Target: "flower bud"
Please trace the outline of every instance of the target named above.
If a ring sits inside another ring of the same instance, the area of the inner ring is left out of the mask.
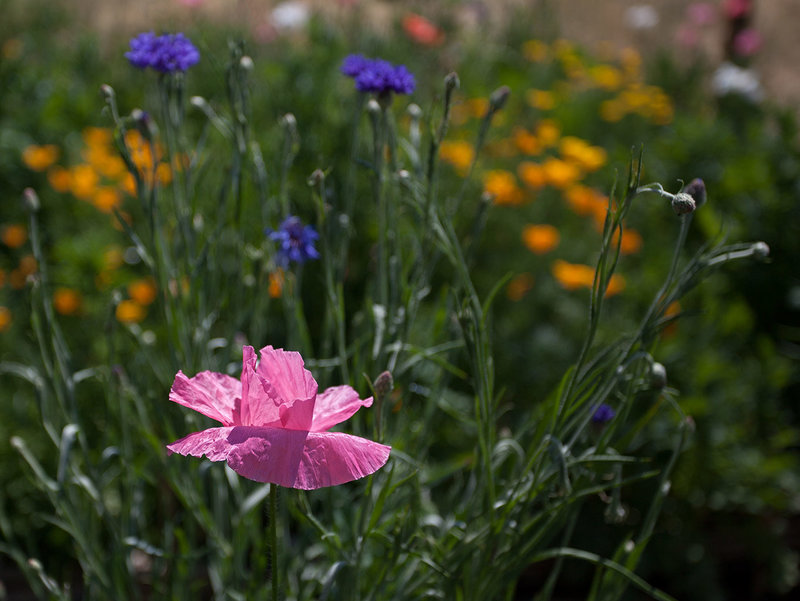
[[[696,208],[699,208],[706,203],[706,188],[703,180],[699,178],[695,178],[685,187],[683,191],[691,196],[695,202]]]
[[[393,378],[391,372],[387,371],[383,371],[374,381],[373,386],[376,397],[379,401],[386,399],[393,389]]]
[[[671,204],[672,208],[676,215],[682,215],[692,213],[696,208],[696,204],[694,198],[689,194],[685,192],[677,192],[672,199]]]
[[[26,208],[30,213],[37,212],[40,208],[40,202],[37,194],[33,188],[26,188],[23,193],[23,201]]]
[[[307,182],[309,186],[315,187],[320,185],[325,179],[325,172],[318,168],[316,168],[308,178]]]
[[[495,112],[503,107],[507,101],[511,91],[508,86],[504,85],[493,92],[490,97],[490,112]]]
[[[770,251],[769,247],[764,241],[760,241],[753,244],[752,248],[753,256],[758,259],[763,260],[769,257]]]
[[[241,68],[246,71],[252,71],[254,67],[254,62],[250,56],[245,55],[241,57],[239,63]]]
[[[460,80],[456,72],[450,72],[445,78],[444,80],[446,92],[449,92],[455,89],[460,89]]]
[[[667,383],[667,374],[665,366],[658,362],[654,362],[650,368],[650,384],[653,389],[663,389]]]

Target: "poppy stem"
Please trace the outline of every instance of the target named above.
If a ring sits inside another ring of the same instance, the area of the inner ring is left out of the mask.
[[[272,586],[272,601],[279,601],[279,578],[277,538],[278,485],[270,483],[269,502],[270,542],[271,558],[271,571],[270,578]]]

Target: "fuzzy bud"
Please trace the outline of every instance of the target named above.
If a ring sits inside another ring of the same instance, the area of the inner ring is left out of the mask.
[[[760,241],[753,244],[751,248],[752,248],[753,256],[758,259],[763,260],[769,257],[770,249],[768,245],[764,241]]]
[[[393,379],[392,374],[388,371],[384,371],[374,380],[373,386],[376,396],[379,401],[386,399],[393,389]]]
[[[446,92],[450,92],[455,89],[460,89],[460,80],[456,72],[450,72],[445,78],[444,80]]]
[[[254,67],[254,62],[250,56],[245,55],[240,58],[239,64],[242,69],[246,71],[252,71]]]
[[[415,103],[411,103],[406,110],[408,114],[411,118],[416,120],[421,118],[423,114],[422,109]]]
[[[23,201],[25,206],[28,211],[32,213],[37,212],[40,208],[40,202],[37,194],[33,188],[26,188],[23,193]]]
[[[110,85],[106,84],[101,84],[100,89],[101,93],[106,100],[114,99],[115,94],[113,89]]]
[[[495,112],[503,108],[511,92],[510,88],[505,85],[499,88],[492,93],[489,100],[490,102],[490,112]]]
[[[685,215],[694,212],[696,208],[696,204],[694,198],[689,194],[685,192],[677,192],[672,199],[671,204],[672,208],[676,215]]]

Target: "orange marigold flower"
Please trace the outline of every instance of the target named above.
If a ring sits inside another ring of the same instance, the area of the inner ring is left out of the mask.
[[[467,141],[460,140],[458,141],[443,141],[439,150],[441,159],[450,164],[461,174],[465,174],[474,160],[474,147]]]
[[[522,128],[515,128],[512,135],[513,142],[519,151],[527,155],[538,155],[541,151],[541,145],[539,139],[532,133]]]
[[[91,199],[96,192],[99,181],[99,176],[92,166],[85,164],[75,166],[71,170],[72,179],[71,184],[71,192],[78,198],[85,200]]]
[[[522,235],[523,241],[528,249],[537,254],[544,254],[552,250],[557,247],[560,241],[560,234],[557,228],[548,224],[540,224],[536,225],[527,225],[524,229]]]
[[[128,293],[132,300],[140,305],[145,306],[152,304],[155,300],[157,296],[157,288],[152,278],[145,278],[131,282],[128,286]]]
[[[592,216],[600,223],[604,222],[608,206],[608,201],[607,197],[592,188],[582,185],[574,185],[564,191],[564,196],[571,209],[577,214],[583,216]]]
[[[23,150],[22,157],[23,161],[28,168],[34,171],[44,171],[55,163],[59,156],[60,152],[58,147],[54,145],[46,145],[40,146],[34,145],[30,145]]]
[[[52,166],[47,173],[47,178],[50,185],[56,192],[63,193],[69,192],[72,184],[72,177],[68,169],[60,166]]]
[[[92,200],[93,205],[99,210],[104,213],[110,214],[114,208],[118,208],[121,202],[120,195],[117,189],[106,186],[105,185],[97,190]]]
[[[20,248],[27,240],[27,231],[26,227],[20,224],[10,224],[3,227],[0,233],[0,239],[8,248]]]
[[[169,164],[161,162],[156,169],[156,175],[158,182],[162,185],[168,185],[172,180],[172,170]]]
[[[564,136],[559,143],[559,151],[562,157],[575,163],[583,170],[589,172],[595,171],[604,165],[607,159],[607,154],[604,148],[591,145],[585,141],[574,136]]]
[[[427,19],[417,14],[409,13],[403,19],[402,23],[404,31],[410,39],[422,45],[429,46],[433,46],[440,45],[444,40],[444,32],[433,23]]]
[[[12,321],[11,313],[9,309],[4,306],[0,306],[0,332],[3,332],[9,329]]]
[[[557,281],[567,290],[574,290],[583,287],[592,287],[594,279],[594,269],[590,266],[579,264],[574,264],[560,259],[555,261],[552,266],[552,272]]]
[[[508,298],[514,302],[521,300],[532,288],[534,284],[534,279],[532,275],[526,272],[515,276],[508,284],[506,292]]]
[[[121,183],[122,189],[128,194],[133,197],[137,196],[137,189],[136,180],[132,173],[126,173]]]
[[[80,294],[76,291],[72,289],[62,287],[55,290],[53,297],[53,307],[60,315],[73,315],[79,312],[82,304],[82,299]]]
[[[580,170],[575,164],[556,158],[550,158],[542,163],[542,167],[547,184],[559,189],[563,189],[567,188],[581,178],[582,174]]]
[[[626,286],[626,282],[624,278],[621,274],[615,273],[610,279],[604,296],[609,297],[618,294],[624,290]]]
[[[107,128],[95,127],[91,126],[84,129],[82,133],[82,137],[85,144],[90,147],[111,147],[112,143],[112,131]]]
[[[137,323],[143,320],[146,315],[146,310],[143,306],[132,300],[123,300],[117,305],[115,313],[117,320],[123,323]]]
[[[620,253],[624,255],[634,254],[640,251],[643,244],[643,238],[636,230],[630,229],[623,229],[620,244]],[[619,238],[619,231],[618,229],[615,237],[615,241]]]
[[[502,205],[520,205],[523,201],[523,193],[517,184],[516,180],[510,172],[502,170],[492,170],[485,174],[484,179],[484,190],[487,194],[491,195],[495,204]]]
[[[541,165],[537,163],[529,161],[522,161],[518,166],[517,171],[520,178],[525,185],[533,189],[539,189],[545,186],[547,182],[544,171]]]

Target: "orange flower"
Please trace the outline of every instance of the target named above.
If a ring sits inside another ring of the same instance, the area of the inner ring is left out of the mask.
[[[612,276],[608,284],[605,294],[606,298],[617,294],[623,291],[626,286],[626,282],[623,276],[616,273],[612,275]]]
[[[44,171],[56,162],[60,153],[59,148],[54,145],[45,145],[41,146],[31,145],[23,150],[22,157],[23,161],[28,168],[34,171]]]
[[[607,153],[603,148],[591,145],[579,138],[572,136],[566,136],[561,139],[559,146],[559,152],[564,159],[571,161],[584,171],[589,172],[595,171],[604,165],[607,159]]]
[[[533,134],[523,128],[515,128],[512,135],[513,142],[519,151],[527,155],[538,155],[541,151],[541,146],[537,137]]]
[[[71,191],[76,197],[85,200],[89,200],[96,192],[99,181],[98,173],[89,165],[84,164],[76,166],[71,169],[72,182],[71,183]]]
[[[86,127],[82,133],[82,137],[85,144],[90,147],[110,147],[112,143],[112,133],[110,129],[98,127]]]
[[[590,266],[579,264],[574,264],[561,260],[556,260],[552,266],[552,272],[557,281],[567,290],[574,290],[580,288],[592,288],[594,282],[595,270]],[[609,282],[605,295],[607,297],[615,295],[624,290],[626,284],[624,278],[619,274],[613,274]]]
[[[489,106],[489,100],[486,98],[474,98],[466,100],[466,104],[468,109],[472,117],[477,118],[483,118],[487,114]]]
[[[546,224],[528,225],[524,228],[522,235],[523,241],[528,249],[537,254],[544,254],[552,250],[559,245],[560,238],[560,233],[554,226]]]
[[[124,260],[124,253],[119,247],[111,246],[106,249],[103,254],[103,270],[112,270],[116,269],[122,265]]]
[[[550,158],[542,163],[542,167],[547,184],[559,189],[563,189],[567,188],[580,178],[582,174],[575,164],[559,159],[554,158]]]
[[[510,172],[501,170],[491,170],[484,177],[484,192],[491,195],[495,204],[502,205],[520,205],[523,201],[523,195],[522,191],[518,186],[514,177]]]
[[[603,224],[608,206],[608,199],[604,195],[593,189],[583,185],[574,185],[564,191],[564,196],[571,209],[577,214],[583,216],[587,216],[591,215],[595,219],[596,223]]]
[[[465,141],[443,141],[439,150],[441,159],[446,162],[454,166],[459,173],[465,174],[474,159],[474,150],[471,144]]]
[[[641,250],[643,243],[643,238],[636,230],[630,229],[623,229],[620,245],[620,253],[624,255],[634,254]],[[615,237],[615,241],[619,238],[619,231],[618,229]]]
[[[11,314],[10,310],[4,306],[0,306],[0,332],[3,332],[9,329],[12,321]]]
[[[95,194],[92,203],[97,209],[104,213],[111,214],[114,208],[119,208],[121,201],[118,190],[111,187],[105,186],[98,189]]]
[[[35,259],[32,255],[25,255],[20,261],[18,267],[10,272],[9,277],[9,282],[12,288],[18,290],[24,288],[26,284],[28,276],[33,274],[38,270],[38,265]]]
[[[522,161],[518,166],[517,170],[520,178],[525,185],[533,189],[539,189],[545,186],[547,182],[545,174],[540,164],[529,161]]]
[[[60,315],[73,315],[79,312],[82,302],[81,295],[75,290],[67,288],[57,288],[54,293],[53,298],[53,307]]]
[[[551,119],[543,119],[538,124],[536,130],[536,134],[542,146],[547,147],[555,145],[561,134],[560,128],[556,122]]]
[[[8,248],[18,248],[27,242],[27,231],[24,225],[16,224],[9,224],[2,228],[2,232],[0,234],[0,239]]]
[[[22,257],[19,264],[18,268],[23,275],[27,276],[36,273],[38,269],[38,264],[34,256],[29,254]]]
[[[154,281],[150,278],[144,278],[133,282],[128,285],[128,293],[132,300],[138,304],[144,306],[152,304],[155,300],[157,296],[157,289]]]
[[[123,300],[117,305],[115,313],[117,320],[123,323],[137,323],[143,320],[146,315],[146,311],[144,307],[132,300]]]
[[[445,33],[429,20],[417,14],[409,13],[404,17],[402,22],[403,28],[407,36],[413,41],[426,46],[434,46],[439,45],[444,41]]]
[[[509,299],[516,302],[520,300],[532,289],[534,282],[533,276],[529,273],[523,273],[515,276],[508,284],[506,292]]]
[[[269,278],[268,293],[271,298],[279,298],[282,293],[284,282],[284,275],[282,269],[278,268],[277,270],[269,274]]]
[[[673,301],[666,309],[664,315],[665,318],[674,318],[681,313],[681,304],[677,301]],[[662,336],[666,338],[670,337],[676,334],[678,326],[677,320],[673,320],[664,327],[662,331]]]
[[[47,179],[51,186],[56,192],[63,193],[69,192],[72,184],[72,177],[69,171],[63,167],[59,166],[54,166],[47,171]]]

